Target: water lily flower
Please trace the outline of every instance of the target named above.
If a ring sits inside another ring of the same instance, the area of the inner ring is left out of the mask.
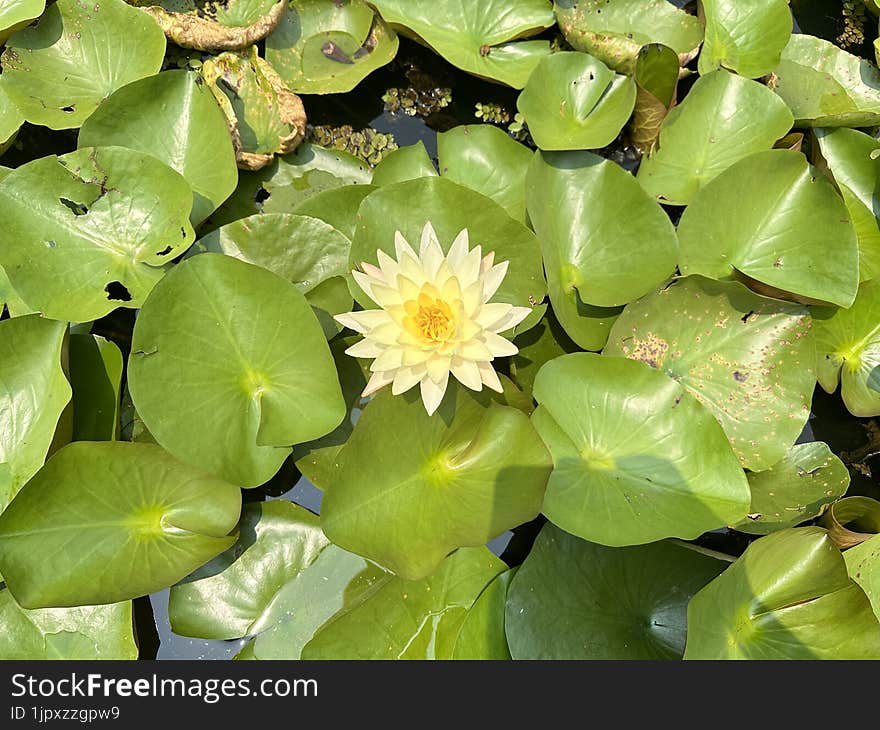
[[[347,355],[362,358],[375,358],[370,368],[372,374],[361,396],[368,396],[390,383],[394,395],[404,393],[419,383],[423,403],[429,416],[439,407],[447,387],[450,373],[466,387],[479,392],[485,386],[502,393],[502,386],[492,364],[494,358],[516,354],[519,348],[498,334],[520,323],[531,312],[530,308],[489,302],[506,276],[508,261],[494,265],[494,251],[483,256],[479,245],[470,250],[467,228],[460,232],[445,256],[432,225],[429,221],[423,228],[418,256],[399,231],[395,233],[396,260],[379,249],[377,267],[365,262],[352,273],[359,286],[380,308],[335,315],[338,322],[364,335],[363,339],[346,350]]]

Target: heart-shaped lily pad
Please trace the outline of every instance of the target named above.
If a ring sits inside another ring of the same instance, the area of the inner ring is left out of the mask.
[[[6,91],[28,121],[55,129],[76,128],[114,91],[125,85],[159,72],[165,52],[165,39],[161,30],[153,20],[121,0],[103,0],[99,3],[59,0],[51,4],[35,26],[20,31],[10,38],[2,55],[3,81]],[[131,53],[131,47],[137,47],[137,53]]]
[[[553,523],[573,534],[609,546],[641,544],[672,536],[693,539],[704,532],[742,519],[749,505],[748,483],[720,426],[706,409],[678,383],[641,362],[587,353],[574,353],[554,359],[542,367],[535,381],[534,396],[539,404],[532,416],[533,423],[553,455],[554,466],[544,500],[543,512]]]
[[[516,659],[639,659],[643,660],[680,659],[684,650],[686,634],[686,606],[691,597],[724,569],[726,563],[686,547],[666,542],[621,548],[609,548],[579,539],[548,523],[542,529],[531,551],[512,582],[508,595],[506,630],[512,656]]]
[[[284,619],[284,613],[277,610],[284,593],[290,593],[289,586],[302,578],[329,543],[320,530],[317,517],[303,508],[284,500],[246,504],[242,511],[238,541],[233,547],[199,569],[185,580],[170,589],[169,616],[174,632],[181,635],[212,639],[230,639],[256,635],[271,628],[277,622]],[[315,632],[313,625],[307,639]]]
[[[235,155],[225,119],[212,94],[194,73],[179,70],[164,72],[128,85],[114,93],[83,125],[78,140],[79,147],[116,145],[153,155],[181,174],[191,186],[193,193],[191,220],[195,226],[207,217],[235,189],[237,178]]]
[[[299,93],[318,94],[337,93],[350,91],[371,72],[391,61],[397,53],[398,37],[364,0],[351,0],[342,4],[336,0],[291,0],[280,24],[266,40],[266,58],[293,90]]]
[[[854,304],[848,309],[813,309],[817,354],[817,372],[819,383],[826,392],[833,393],[841,383],[841,394],[845,404],[853,415],[865,417],[880,415],[880,392],[870,386],[868,381],[874,371],[880,364],[880,278],[861,284]]]
[[[505,564],[484,547],[459,549],[447,558],[430,576],[418,581],[409,581],[389,574],[375,585],[372,590],[363,600],[343,609],[322,627],[303,649],[302,659],[451,659],[461,629],[470,609],[489,583],[506,569]]]
[[[514,569],[506,571],[495,577],[476,600],[463,622],[456,641],[452,658],[458,660],[509,660],[511,657],[505,632],[505,612],[510,582],[518,569]]]
[[[843,553],[848,572],[852,580],[860,586],[870,601],[876,616],[880,621],[880,534],[875,534],[873,537],[849,549]]]
[[[733,164],[754,152],[771,149],[776,141],[792,128],[793,118],[785,103],[763,85],[720,69],[698,79],[683,102],[667,115],[660,128],[659,146],[652,154],[642,160],[637,177],[647,192],[665,202],[681,205],[687,205],[702,187]]]
[[[470,188],[492,199],[504,208],[508,215],[522,223],[526,223],[525,196],[525,181],[526,171],[532,158],[532,152],[493,124],[460,125],[437,136],[439,165],[441,175],[454,182]]]
[[[104,442],[76,442],[58,451],[28,483],[0,517],[0,569],[8,587],[20,605],[29,608],[72,606],[112,603],[151,593],[175,582],[234,543],[236,538],[227,536],[238,522],[241,500],[239,488],[175,460],[157,445]]]
[[[848,576],[843,557],[822,528],[810,527],[779,531],[753,542],[736,562],[695,596],[688,606],[688,633],[684,659],[880,659],[880,626],[864,593]]]
[[[662,208],[647,195],[632,176],[616,164],[588,152],[548,153],[537,152],[528,170],[526,189],[529,217],[541,243],[554,311],[568,331],[576,331],[577,312],[568,293],[573,290],[580,301],[599,307],[613,307],[623,305],[655,289],[672,275],[676,267],[677,243],[675,230]],[[584,196],[585,190],[590,190],[589,199]],[[620,210],[627,210],[626,216],[620,216]]]
[[[877,181],[880,176],[880,141],[862,132],[852,129],[814,129],[824,162],[842,196],[853,222],[859,240],[859,273],[861,282],[880,276],[880,221],[877,216],[880,211],[880,192],[877,188]]]
[[[838,126],[865,127],[880,124],[880,73],[874,64],[844,51],[827,40],[804,34],[792,34],[783,52],[780,62],[770,76],[769,86],[777,92],[790,108],[799,127],[810,126],[834,127]]]
[[[401,147],[386,155],[373,170],[372,185],[382,186],[417,178],[436,176],[437,172],[422,140],[412,145]]]
[[[575,49],[589,53],[600,59],[610,67],[623,73],[632,73],[640,49],[645,45],[657,43],[667,46],[684,59],[694,53],[703,39],[703,28],[698,18],[679,9],[667,0],[555,0],[554,5],[559,27],[566,39]]]
[[[321,438],[294,447],[293,457],[299,470],[312,484],[321,489],[326,489],[335,481],[339,466],[337,459],[338,452],[349,438],[360,413],[361,395],[365,388],[370,377],[369,360],[354,358],[344,352],[360,340],[359,336],[334,337],[328,344],[333,356],[347,410],[346,415],[336,429]]]
[[[366,197],[358,210],[357,228],[348,263],[352,269],[364,261],[375,264],[378,249],[395,258],[395,232],[400,231],[407,240],[413,243],[418,241],[425,223],[431,221],[445,254],[460,231],[467,228],[471,247],[481,245],[484,254],[494,251],[496,263],[510,261],[509,269],[493,300],[520,306],[534,306],[545,298],[546,288],[538,241],[529,229],[509,216],[500,205],[478,193],[439,177],[424,177],[383,187]],[[523,332],[541,317],[530,317],[517,327]],[[358,288],[356,297],[363,306],[374,306]]]
[[[135,2],[154,18],[169,39],[177,46],[202,50],[238,50],[254,44],[263,39],[279,25],[286,9],[286,0],[224,0],[220,2],[213,0],[139,0]]]
[[[5,43],[11,34],[27,25],[34,19],[43,14],[47,0],[0,0],[0,43]]]
[[[679,382],[718,419],[742,465],[753,470],[764,470],[782,460],[808,420],[815,382],[814,359],[815,347],[811,331],[811,318],[801,306],[760,297],[736,282],[715,282],[690,276],[628,306],[614,325],[605,354],[622,355],[651,365]]]
[[[507,405],[504,397],[474,392],[452,383],[436,415],[428,416],[416,393],[395,396],[386,388],[371,400],[355,425],[352,435],[337,456],[338,469],[323,499],[321,517],[323,529],[334,543],[374,561],[406,579],[418,580],[430,574],[450,551],[458,547],[482,545],[506,530],[537,517],[551,466],[549,454],[523,412]]]
[[[850,483],[850,475],[844,463],[822,442],[811,442],[794,445],[782,460],[765,471],[749,473],[748,478],[751,491],[751,505],[747,518],[734,526],[735,530],[752,534],[763,535],[796,525],[821,515],[829,505],[844,495]]]
[[[20,489],[42,466],[53,439],[60,416],[71,397],[71,389],[62,367],[61,358],[66,329],[65,323],[44,319],[36,314],[0,321],[0,411],[4,428],[0,429],[0,513]]]
[[[245,218],[226,225],[206,235],[196,245],[196,250],[221,253],[266,268],[291,282],[306,296],[328,338],[334,336],[339,330],[331,315],[351,311],[352,300],[344,277],[348,275],[348,257],[351,244],[347,238],[331,226],[316,218],[289,214],[265,214]]]
[[[139,307],[156,282],[163,277],[168,263],[190,246],[194,236],[189,220],[192,196],[188,183],[179,174],[149,154],[117,147],[81,149],[60,157],[44,157],[16,169],[0,183],[0,204],[4,211],[4,225],[0,235],[0,260],[14,288],[29,305],[55,319],[83,322],[100,318],[119,306]]]
[[[683,275],[698,274],[716,279],[728,279],[739,274],[808,302],[823,302],[845,307],[852,305],[858,286],[858,240],[845,205],[831,183],[798,152],[787,150],[772,150],[753,154],[739,161],[702,187],[682,216],[678,229],[680,248],[679,267]]]
[[[779,65],[782,52],[790,39],[793,23],[788,0],[759,0],[746,3],[735,0],[702,0],[701,9],[705,24],[705,37],[699,58],[699,73],[705,74],[720,67],[725,67],[746,78],[756,78],[766,75]]]
[[[321,329],[305,297],[295,286],[276,274],[225,255],[207,253],[190,258],[174,268],[144,304],[134,330],[129,368],[129,387],[136,408],[151,434],[174,455],[244,487],[254,487],[273,477],[291,450],[289,445],[314,439],[332,431],[342,420],[345,410],[333,362]],[[169,398],[180,407],[167,409]]]
[[[517,101],[517,107],[528,124],[529,130],[537,146],[543,150],[600,149],[613,142],[629,119],[635,106],[636,88],[634,81],[629,77],[617,74],[597,59],[585,53],[561,52],[544,58],[537,66]]]
[[[19,606],[8,589],[2,588],[0,592],[0,660],[42,660],[57,659],[116,660],[133,660],[138,658],[138,649],[133,630],[132,602],[128,601],[108,605],[28,610]],[[71,637],[77,638],[73,649]]]
[[[69,341],[70,380],[73,388],[73,439],[77,441],[108,441],[116,439],[119,426],[119,409],[123,368],[123,358],[119,347],[113,342],[97,335],[87,334],[71,334]]]
[[[538,61],[550,53],[548,41],[527,41],[517,40],[537,34],[554,24],[555,18],[550,5],[544,0],[481,0],[478,4],[459,0],[435,0],[431,3],[413,2],[409,0],[372,0],[383,18],[394,26],[417,37],[455,66],[477,76],[501,82],[515,88],[523,88]]]
[[[295,149],[306,134],[306,115],[301,99],[291,91],[272,67],[257,54],[256,46],[251,46],[248,53],[224,53],[209,59],[202,66],[201,73],[224,112],[231,134],[237,162],[240,168],[251,170],[259,169],[272,161],[275,154],[286,154]]]
[[[13,141],[25,119],[23,114],[15,102],[11,99],[6,91],[6,85],[3,81],[3,77],[0,75],[0,155],[4,152]]]
[[[375,186],[367,184],[354,184],[340,186],[320,191],[300,202],[293,208],[292,213],[318,218],[329,224],[348,238],[353,241],[356,231],[358,210],[365,197],[376,190]]]

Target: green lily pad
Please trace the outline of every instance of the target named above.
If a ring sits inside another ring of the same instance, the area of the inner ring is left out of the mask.
[[[353,223],[351,234],[336,220],[341,216],[346,216],[353,206],[352,220],[360,201],[372,188],[369,184],[372,173],[367,164],[345,152],[327,149],[308,143],[301,143],[293,153],[275,159],[271,164],[257,171],[243,171],[239,176],[239,182],[234,192],[206,221],[205,229],[213,229],[239,219],[260,213],[296,213],[326,219],[312,208],[306,211],[299,210],[312,196],[341,187],[363,187],[366,191],[358,198],[356,194],[347,199],[348,203],[340,203],[334,198],[327,206],[327,222],[343,232],[348,238],[353,238]]]
[[[632,176],[616,164],[588,152],[548,153],[537,152],[529,168],[526,184],[529,217],[541,243],[554,311],[570,335],[575,339],[577,312],[567,294],[573,290],[580,301],[598,307],[621,306],[654,290],[675,272],[677,253],[676,231],[663,209],[645,193]],[[589,205],[585,204],[584,190],[590,190]],[[626,216],[620,216],[620,210],[627,210]]]
[[[880,659],[880,626],[863,591],[848,578],[843,557],[822,528],[809,527],[779,531],[753,542],[736,562],[695,596],[688,606],[688,633],[684,659]]]
[[[783,52],[780,63],[772,73],[769,86],[778,93],[790,108],[799,127],[810,126],[835,127],[839,126],[864,127],[880,124],[880,71],[871,63],[844,51],[827,40],[804,34],[793,34]]]
[[[363,411],[350,438],[337,456],[338,470],[323,499],[321,517],[324,532],[335,544],[364,556],[406,579],[417,580],[430,574],[450,551],[460,546],[479,546],[513,527],[533,519],[540,512],[544,489],[551,467],[550,456],[525,415],[501,396],[477,393],[451,382],[445,398],[435,415],[429,417],[415,392],[394,396],[387,388],[375,396]]]
[[[833,393],[841,384],[841,395],[846,406],[853,415],[867,417],[880,415],[880,393],[869,385],[868,380],[880,363],[880,278],[861,284],[854,303],[849,309],[825,310],[814,308],[813,312],[817,354],[817,373],[819,383],[826,392]]]
[[[532,415],[532,422],[553,455],[554,466],[544,500],[543,512],[552,522],[568,532],[600,544],[615,546],[642,544],[673,536],[692,539],[709,530],[739,521],[746,514],[749,503],[748,482],[719,424],[703,406],[676,381],[640,362],[588,353],[576,353],[558,357],[542,367],[535,381],[534,396],[539,405]]]
[[[608,548],[579,539],[548,523],[542,529],[531,551],[512,582],[508,595],[506,629],[511,652],[515,659],[577,659],[640,660],[681,659],[686,637],[686,607],[691,597],[724,569],[725,563],[686,547],[665,542],[622,548]]]
[[[880,176],[880,142],[873,137],[853,129],[814,129],[824,162],[840,192],[853,222],[859,240],[859,273],[861,282],[880,276],[880,221],[877,216],[880,211],[880,192],[877,188],[877,181]]]
[[[496,126],[488,124],[474,125],[461,125],[437,135],[439,166],[442,175],[457,184],[468,187],[490,198],[503,207],[509,216],[522,223],[526,223],[525,182],[527,169],[532,157],[532,152]]]
[[[539,33],[556,22],[551,8],[545,0],[483,0],[479,3],[464,3],[459,0],[436,0],[430,3],[414,3],[409,0],[373,0],[372,4],[377,8],[385,20],[402,31],[414,35],[456,67],[479,77],[497,81],[515,88],[523,88],[539,60],[550,53],[549,41],[519,41]]]
[[[154,438],[177,457],[246,488],[256,486],[272,478],[291,451],[290,445],[312,440],[332,431],[342,419],[345,409],[333,363],[324,335],[305,297],[292,284],[276,274],[228,256],[210,253],[194,256],[175,267],[146,300],[135,325],[129,367],[129,386],[136,409]],[[166,407],[170,400],[179,406],[173,410]]]
[[[439,177],[424,177],[380,188],[365,198],[358,211],[357,229],[352,245],[349,261],[350,268],[354,268],[364,261],[376,264],[377,251],[381,250],[395,258],[395,232],[399,230],[410,243],[417,243],[426,222],[432,223],[445,254],[460,231],[468,229],[471,246],[481,244],[484,255],[491,251],[495,252],[495,263],[510,261],[509,270],[492,300],[520,306],[533,306],[544,299],[546,288],[538,241],[530,230],[510,217],[500,205],[480,194]],[[540,318],[533,313],[517,327],[518,331],[525,331]],[[375,306],[356,286],[355,298],[364,306]]]
[[[175,460],[156,445],[115,442],[75,442],[58,451],[19,493],[0,518],[0,569],[10,591],[23,608],[78,606],[118,602],[153,592],[172,584],[236,542],[228,535],[238,522],[241,500],[239,488]]]
[[[218,2],[211,0],[132,0],[132,4],[138,5],[155,19],[169,40],[177,46],[209,51],[223,50],[228,51],[243,49],[263,39],[279,25],[286,9],[286,2],[282,0],[225,0]]]
[[[0,432],[0,513],[21,488],[42,466],[51,445],[59,419],[71,397],[71,389],[62,367],[61,359],[66,330],[66,323],[43,319],[37,314],[0,321],[0,411],[4,425]]]
[[[682,103],[669,113],[660,128],[659,147],[649,156],[643,159],[636,177],[648,193],[666,202],[679,205],[688,205],[700,189],[735,163],[753,153],[772,148],[776,140],[786,135],[793,125],[793,117],[783,101],[761,84],[719,69],[698,79]]]
[[[328,339],[339,332],[339,328],[332,315],[351,311],[352,299],[344,277],[348,275],[348,255],[351,244],[349,239],[320,219],[290,214],[266,214],[253,216],[230,223],[206,235],[195,245],[198,251],[222,253],[272,271],[296,286],[308,300]]]
[[[355,237],[357,223],[356,216],[361,203],[365,197],[376,190],[375,186],[367,184],[355,184],[336,187],[320,191],[298,203],[293,209],[293,213],[317,218],[329,224],[351,240]]]
[[[422,140],[412,145],[401,147],[385,156],[373,170],[372,183],[377,186],[382,186],[417,178],[436,176],[437,173]]]
[[[0,588],[0,660],[88,659],[119,660],[133,660],[138,658],[138,649],[133,630],[132,602],[128,601],[108,605],[28,610],[18,606],[9,590]],[[74,647],[69,641],[64,647],[64,638],[71,635],[79,638]]]
[[[4,304],[10,317],[16,317],[35,313],[35,311],[27,305],[13,288],[4,269],[0,265],[0,314]],[[1,182],[5,175],[0,175]]]
[[[202,66],[201,73],[224,113],[231,133],[238,167],[250,170],[260,169],[271,162],[276,154],[285,154],[295,149],[306,134],[306,115],[301,99],[291,91],[272,67],[258,55],[256,46],[251,46],[247,53],[224,53],[206,60]]]
[[[208,639],[231,639],[255,635],[270,628],[282,617],[277,611],[279,601],[289,584],[301,578],[329,543],[320,530],[317,517],[303,508],[284,500],[246,504],[242,511],[238,541],[233,547],[199,569],[184,581],[171,588],[169,603],[169,616],[173,631],[178,634]]]
[[[680,249],[679,267],[683,275],[696,274],[720,280],[742,275],[806,302],[823,302],[849,308],[858,290],[858,240],[844,203],[828,180],[805,160],[801,153],[789,150],[771,150],[753,154],[737,162],[701,188],[681,218],[678,230]]]
[[[373,71],[390,62],[398,51],[398,38],[384,20],[363,0],[353,0],[343,3],[332,0],[291,0],[279,26],[266,38],[266,59],[297,93],[318,94],[349,92]]]
[[[614,69],[624,73],[632,73],[640,49],[645,45],[659,43],[671,48],[678,56],[686,57],[695,52],[703,39],[703,28],[698,18],[681,10],[666,0],[555,0],[554,6],[559,26],[566,39],[575,49],[592,54]]]
[[[6,91],[6,85],[3,81],[3,76],[0,76],[0,155],[4,152],[13,141],[25,119],[23,114],[15,102],[11,99]]]
[[[69,341],[70,379],[73,389],[73,439],[77,441],[115,441],[118,434],[123,358],[119,347],[113,342],[96,335],[88,334],[71,334]]]
[[[416,581],[410,581],[390,575],[378,582],[362,601],[341,611],[323,626],[302,650],[302,659],[451,659],[461,629],[470,609],[489,583],[506,569],[505,563],[494,557],[485,547],[459,549],[447,558],[429,577]]]
[[[751,534],[763,535],[796,525],[819,516],[836,500],[844,495],[850,483],[850,475],[842,461],[822,442],[795,444],[782,460],[765,471],[749,473],[748,478],[752,496],[750,510],[746,519],[733,526],[735,530]]]
[[[722,426],[742,466],[757,471],[770,468],[784,457],[808,420],[815,382],[814,355],[815,349],[810,316],[803,307],[758,296],[737,282],[716,282],[689,276],[627,307],[614,325],[605,354],[625,356],[651,365],[677,381],[710,411]]]
[[[505,610],[510,582],[518,569],[514,568],[506,571],[494,578],[477,599],[462,623],[455,645],[452,658],[458,660],[511,660],[505,632]]]
[[[511,377],[524,392],[531,393],[537,373],[544,364],[561,355],[579,351],[578,347],[565,332],[552,310],[548,310],[543,319],[535,326],[526,332],[519,334],[513,341],[519,350],[517,354],[511,357],[510,363]]]
[[[53,318],[78,322],[97,320],[119,306],[138,308],[157,281],[163,277],[168,263],[190,246],[194,236],[189,217],[192,196],[187,182],[176,172],[148,154],[117,148],[84,148],[60,157],[48,156],[19,167],[0,183],[0,206],[4,211],[4,226],[0,236],[0,260],[15,290],[30,306]]]
[[[0,44],[5,43],[10,35],[42,15],[46,4],[46,0],[0,0]]]
[[[178,172],[186,179],[193,191],[191,220],[194,226],[203,221],[236,187],[237,173],[234,151],[225,119],[212,94],[204,85],[199,83],[197,74],[180,70],[164,72],[128,85],[114,93],[83,125],[78,140],[79,147],[117,145],[152,155]]]
[[[677,87],[680,71],[679,58],[671,48],[660,44],[650,44],[641,48],[638,55],[633,76],[637,89],[636,99],[630,126],[632,144],[646,155],[652,153],[658,140],[663,121],[677,102]]]
[[[337,455],[351,434],[360,411],[361,397],[370,376],[368,360],[354,358],[344,352],[361,338],[354,336],[348,337],[336,337],[328,343],[334,359],[347,411],[346,415],[334,431],[316,440],[295,446],[293,454],[298,469],[312,484],[321,489],[326,489],[335,481],[339,466]]]
[[[630,77],[617,74],[597,59],[585,53],[560,52],[545,58],[539,63],[517,101],[517,107],[527,123],[536,145],[543,150],[566,150],[602,148],[614,141],[629,119],[633,111],[636,97],[636,84]]]
[[[853,581],[859,585],[869,599],[876,617],[880,620],[880,533],[843,553],[849,576]]]
[[[151,18],[120,0],[103,0],[98,4],[66,0],[59,0],[49,6],[37,25],[20,31],[10,38],[2,55],[3,83],[6,91],[28,121],[55,129],[77,128],[107,97],[120,87],[159,72],[165,52],[165,39],[161,30]],[[137,53],[130,52],[132,47],[137,47]]]
[[[720,67],[725,67],[746,78],[757,78],[768,74],[778,66],[783,50],[791,37],[793,22],[788,0],[759,0],[745,3],[734,0],[702,0],[701,7],[705,25],[705,39],[700,53],[698,67],[700,74],[706,74]]]

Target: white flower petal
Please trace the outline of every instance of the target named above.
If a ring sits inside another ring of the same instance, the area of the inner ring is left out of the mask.
[[[335,315],[334,319],[342,325],[360,333],[365,334],[376,328],[393,323],[387,312],[381,309],[368,309],[368,310],[348,312]]]
[[[361,395],[361,397],[367,397],[392,382],[395,374],[393,371],[385,371],[381,372],[374,372],[371,376],[364,390]]]
[[[423,229],[421,240],[419,257],[427,279],[429,281],[434,281],[442,264],[445,263],[445,258],[439,241],[432,225],[428,222]]]
[[[403,362],[403,349],[399,347],[391,347],[385,349],[373,362],[370,366],[371,372],[376,372],[392,370],[396,370],[402,366]]]
[[[372,292],[371,297],[378,305],[384,308],[391,306],[403,304],[400,295],[396,287],[389,286],[378,283],[371,283]]]
[[[396,322],[388,321],[370,330],[367,336],[380,344],[390,346],[400,344],[399,340],[402,331],[400,327]]]
[[[457,235],[453,242],[447,255],[447,260],[454,271],[463,260],[468,253],[469,243],[469,237],[468,230],[466,227]]]
[[[506,339],[492,332],[485,331],[478,337],[495,357],[500,357],[513,355],[518,352],[518,347]]]
[[[463,290],[470,286],[479,279],[480,272],[481,252],[480,245],[468,252],[468,253],[455,269],[455,273]]]
[[[480,273],[484,274],[490,270],[493,266],[495,254],[494,251],[490,251],[486,256],[481,259],[480,266]]]
[[[373,292],[373,284],[377,282],[373,279],[369,275],[357,270],[353,270],[351,273],[355,281],[368,297],[376,303],[379,304]]]
[[[398,263],[382,250],[377,250],[377,259],[379,266],[383,272],[385,281],[390,283],[395,281],[398,273],[399,273],[399,267]]]
[[[448,378],[448,374],[450,369],[450,358],[439,355],[435,355],[425,362],[428,376],[435,382],[440,382]]]
[[[453,359],[451,366],[451,372],[456,379],[471,390],[478,391],[482,391],[482,382],[479,368],[476,363],[457,357]]]
[[[482,281],[476,280],[470,285],[463,289],[461,300],[464,311],[467,316],[473,318],[476,316],[483,301],[482,292]]]
[[[493,359],[493,354],[485,344],[477,339],[473,339],[460,343],[455,353],[461,357],[478,363],[482,361],[489,361]]]
[[[361,262],[361,268],[364,273],[381,283],[388,283],[385,278],[384,273],[381,269],[367,262]]]
[[[478,363],[478,366],[482,382],[488,387],[493,390],[500,393],[503,393],[503,388],[496,372],[490,363],[486,362],[484,363]]]
[[[528,307],[520,307],[512,306],[505,318],[497,322],[492,326],[485,328],[497,333],[508,330],[520,324],[533,310]]]
[[[443,399],[448,383],[448,373],[441,383],[436,383],[429,377],[423,378],[420,382],[421,397],[428,415],[432,415],[436,411]]]
[[[505,261],[489,269],[482,277],[483,288],[482,299],[483,302],[488,302],[497,291],[506,275],[509,265],[509,261]]]
[[[474,319],[476,323],[483,328],[495,331],[500,331],[494,329],[494,325],[507,319],[514,306],[506,303],[493,303],[483,304],[479,309]]]
[[[382,354],[387,349],[370,338],[365,338],[354,344],[345,350],[345,354],[358,358],[375,358]]]
[[[424,367],[403,367],[396,371],[392,385],[392,395],[399,395],[407,391],[420,382],[423,378],[427,377],[426,371]]]
[[[418,259],[417,255],[400,231],[396,231],[394,240],[395,244],[395,248],[396,258],[399,263],[404,255],[408,254],[413,259]]]
[[[440,243],[436,233],[431,222],[429,221],[424,224],[421,234],[419,254],[419,258],[423,260],[425,255],[431,247],[440,248]]]

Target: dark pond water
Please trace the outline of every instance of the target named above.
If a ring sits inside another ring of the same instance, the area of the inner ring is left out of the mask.
[[[356,130],[370,127],[385,134],[392,133],[399,147],[422,141],[436,164],[437,133],[465,123],[480,123],[475,116],[476,104],[495,104],[513,121],[517,92],[464,75],[419,45],[403,39],[395,62],[368,77],[354,93],[324,97],[308,96],[303,98],[312,125],[350,125]],[[880,440],[870,436],[873,419],[855,419],[845,410],[838,395],[829,395],[817,388],[811,416],[799,441],[823,440],[850,465],[852,477],[851,494],[863,494],[880,499],[880,480],[870,472],[880,475]],[[227,659],[237,654],[244,641],[206,641],[177,636],[171,632],[167,614],[168,590],[134,601],[142,659]],[[27,125],[21,131],[18,144],[0,158],[0,164],[13,167],[45,154],[61,154],[76,148],[76,131],[57,132]],[[287,499],[319,513],[322,493],[301,476],[294,466],[288,463],[268,485],[243,492],[245,501]],[[834,40],[842,30],[840,3],[833,0],[791,0],[798,30]],[[452,102],[425,117],[386,112],[382,98],[389,88],[405,89],[412,86],[427,92],[437,89],[450,89]],[[542,518],[492,540],[488,547],[512,566],[522,562],[543,522]],[[118,343],[127,356],[135,314],[129,310],[118,310],[94,324],[93,331]],[[752,538],[729,530],[719,530],[701,537],[701,545],[732,555],[740,555]],[[639,159],[620,143],[601,153],[632,170]],[[869,31],[859,53],[873,59],[872,43],[877,27]],[[688,5],[687,0],[677,0],[675,5]]]

